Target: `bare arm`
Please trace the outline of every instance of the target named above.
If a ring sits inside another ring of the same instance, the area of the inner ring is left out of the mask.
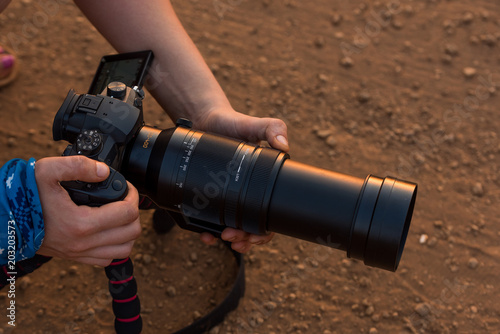
[[[155,61],[150,72],[156,78],[146,86],[173,120],[181,117],[190,118],[195,128],[255,142],[263,140],[267,140],[273,148],[288,151],[287,130],[285,123],[279,119],[253,117],[236,112],[231,106],[227,98],[194,44],[185,31],[178,19],[169,1],[165,0],[151,0],[145,1],[133,0],[121,1],[75,0],[75,2],[94,25],[120,53],[151,49],[155,55]],[[265,243],[272,239],[272,234],[265,236],[254,235],[227,227],[222,234],[223,239],[231,242],[234,249],[241,252],[246,252],[255,244]],[[207,243],[214,242],[213,236],[202,233],[202,240]]]
[[[161,0],[151,0],[145,1],[129,0],[125,2],[117,1],[75,0],[75,2],[106,39],[120,52],[136,51],[149,49],[155,53],[155,63],[153,67],[153,82],[149,83],[148,88],[160,104],[174,120],[180,117],[189,118],[197,129],[208,130],[230,136],[252,141],[266,140],[276,149],[288,150],[286,125],[278,119],[251,117],[235,112],[221,88],[196,47],[185,31],[178,19],[169,1]]]

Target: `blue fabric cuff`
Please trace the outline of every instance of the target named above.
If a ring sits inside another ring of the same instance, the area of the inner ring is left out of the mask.
[[[6,264],[8,259],[8,236],[9,226],[15,226],[15,237],[16,242],[15,255],[15,260],[19,261],[33,257],[43,242],[44,234],[44,224],[41,204],[35,177],[35,159],[31,158],[28,162],[20,159],[13,159],[6,163],[0,170],[0,213],[0,227],[2,230],[0,234],[0,264]]]

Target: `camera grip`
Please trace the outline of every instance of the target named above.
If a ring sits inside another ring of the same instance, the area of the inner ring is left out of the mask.
[[[84,205],[96,207],[124,199],[128,192],[127,182],[124,176],[112,168],[110,166],[110,174],[106,180],[96,183],[90,183],[79,181],[64,181],[60,183],[66,190],[74,202],[79,205]]]
[[[137,293],[137,285],[133,273],[133,264],[129,257],[125,259],[114,259],[110,265],[104,269],[109,280],[109,292],[113,299],[113,309],[115,317],[115,329],[118,334],[134,334],[142,332],[142,319],[140,315],[140,303]],[[78,181],[65,181],[60,183],[67,191],[73,201],[79,205],[86,205],[94,207],[98,207],[112,202],[119,201],[125,198],[128,192],[127,182],[124,176],[110,167],[110,174],[106,180],[98,183],[90,183]]]

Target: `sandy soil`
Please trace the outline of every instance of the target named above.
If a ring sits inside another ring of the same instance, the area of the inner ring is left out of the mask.
[[[254,115],[279,117],[288,124],[292,159],[364,178],[368,174],[395,176],[419,183],[417,204],[401,265],[396,273],[385,272],[346,258],[343,252],[318,249],[317,245],[278,235],[269,245],[259,247],[247,255],[247,291],[237,310],[209,333],[500,333],[500,288],[499,153],[500,3],[484,0],[370,1],[222,0],[200,1],[174,1],[177,12],[237,110]],[[52,121],[69,88],[85,93],[101,56],[115,52],[69,1],[15,1],[0,18],[0,44],[14,47],[23,66],[17,82],[0,90],[0,122],[1,164],[14,157],[27,158],[60,155],[66,144],[51,141]],[[176,229],[166,235],[158,235],[151,229],[151,212],[143,212],[144,232],[132,256],[135,260],[146,333],[170,333],[210,310],[231,284],[235,268],[230,256],[222,247],[208,247],[199,242],[196,234]],[[112,318],[103,270],[54,259],[35,273],[18,281],[16,333],[112,333]],[[166,129],[172,123],[150,97],[145,102],[145,121]],[[0,333],[11,333],[5,315],[1,318]],[[0,295],[4,311],[8,301],[4,291]]]

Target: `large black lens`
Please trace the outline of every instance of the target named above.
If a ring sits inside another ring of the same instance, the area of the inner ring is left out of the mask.
[[[273,149],[259,147],[236,140],[179,127],[162,131],[149,127],[143,127],[133,143],[129,145],[123,165],[122,172],[138,189],[162,207],[182,213],[186,216],[210,224],[223,225],[241,229],[251,233],[262,234],[272,231],[347,251],[348,256],[362,260],[368,265],[394,271],[398,265],[408,231],[416,195],[416,185],[391,178],[382,179],[371,175],[365,180],[299,163],[289,159],[285,153]]]

